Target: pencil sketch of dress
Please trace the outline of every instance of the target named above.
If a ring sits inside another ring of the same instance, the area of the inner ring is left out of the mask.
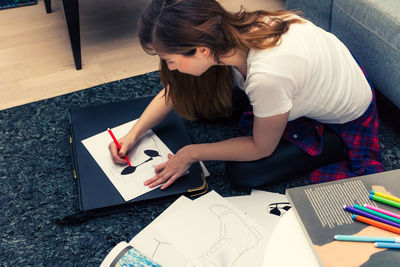
[[[199,262],[204,266],[210,267],[219,266],[223,267],[234,266],[235,262],[247,251],[255,247],[262,238],[261,234],[254,228],[246,224],[246,222],[233,210],[223,205],[215,204],[210,207],[210,211],[218,218],[220,226],[219,237],[217,241],[204,253],[199,258]]]

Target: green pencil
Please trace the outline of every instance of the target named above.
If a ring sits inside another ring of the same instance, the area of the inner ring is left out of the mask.
[[[400,224],[400,219],[395,218],[391,216],[378,212],[367,208],[366,207],[355,204],[353,207],[357,209],[368,213],[374,215]]]
[[[379,196],[370,194],[369,197],[371,199],[375,201],[376,201],[389,205],[399,208],[400,208],[400,203],[384,198]]]

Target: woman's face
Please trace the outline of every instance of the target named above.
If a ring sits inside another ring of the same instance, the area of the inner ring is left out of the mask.
[[[215,64],[214,59],[210,54],[210,50],[204,47],[196,48],[196,53],[190,56],[186,56],[178,54],[159,54],[160,58],[166,61],[169,70],[177,70],[182,73],[191,74],[189,75],[199,76],[205,72],[209,68]]]

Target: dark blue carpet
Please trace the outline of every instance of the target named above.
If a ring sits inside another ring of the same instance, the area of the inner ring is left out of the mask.
[[[37,0],[0,0],[0,10],[2,9],[18,7],[29,5],[32,5],[37,4]]]
[[[70,226],[63,226],[56,223],[56,219],[78,212],[77,187],[72,175],[72,167],[69,140],[70,132],[68,118],[68,108],[98,104],[124,100],[142,96],[155,95],[161,88],[157,72],[143,75],[98,86],[85,90],[5,110],[0,112],[0,198],[1,202],[0,223],[0,266],[98,266],[111,248],[121,241],[128,241],[161,213],[170,203],[134,207],[119,213],[95,218],[81,224]],[[193,142],[212,142],[239,135],[235,128],[213,124],[185,122]],[[380,138],[386,170],[400,168],[400,134],[381,122]],[[248,194],[249,191],[232,187],[224,178],[224,165],[220,162],[205,162],[211,176],[208,180],[210,188],[223,196]],[[299,177],[291,181],[270,185],[267,189],[274,192],[284,193],[286,188],[308,184],[306,177]]]

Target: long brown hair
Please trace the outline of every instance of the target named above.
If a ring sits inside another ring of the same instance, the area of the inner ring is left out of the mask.
[[[247,48],[264,49],[278,45],[282,34],[288,31],[290,24],[302,22],[302,20],[292,16],[293,12],[281,11],[272,12],[260,10],[248,12],[243,9],[236,13],[227,12],[216,0],[153,0],[142,15],[139,21],[139,39],[144,50],[149,54],[154,55],[158,53],[177,54],[188,56],[194,55],[197,47],[208,47],[216,62],[220,63],[220,56]],[[167,98],[172,100],[176,111],[185,118],[193,120],[198,118],[211,119],[229,115],[231,111],[231,91],[233,84],[233,75],[230,67],[221,65],[211,67],[199,77],[181,73],[176,70],[170,72],[165,61],[161,60],[160,65],[160,79],[166,89]],[[265,23],[264,17],[270,18],[271,22]]]

